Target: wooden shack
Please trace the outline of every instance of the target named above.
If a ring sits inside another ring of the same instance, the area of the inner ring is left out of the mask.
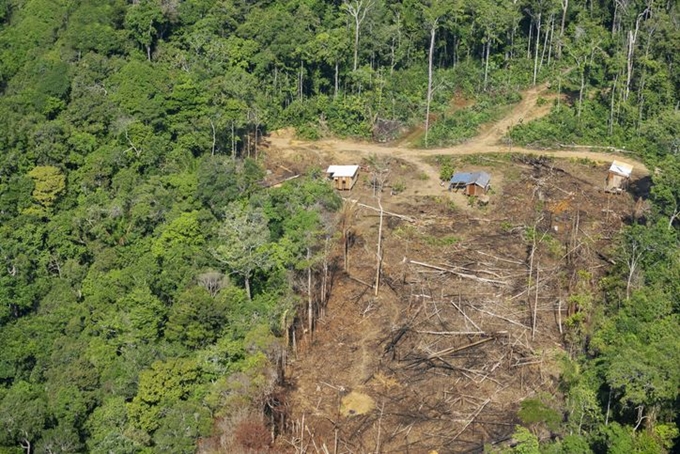
[[[480,170],[479,172],[456,172],[450,180],[449,190],[456,190],[463,189],[465,195],[472,196],[480,196],[486,194],[490,186],[490,182],[491,178],[489,174]]]
[[[633,167],[627,164],[614,160],[610,167],[606,178],[605,189],[608,192],[620,193],[627,187],[632,173]]]
[[[326,171],[328,178],[333,180],[335,189],[342,190],[351,190],[358,179],[359,169],[359,165],[330,165]]]

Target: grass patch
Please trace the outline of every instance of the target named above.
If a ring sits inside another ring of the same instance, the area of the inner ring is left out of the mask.
[[[505,166],[505,164],[512,161],[512,155],[509,153],[486,153],[484,154],[479,154],[465,155],[460,158],[461,163],[478,166],[495,167],[501,165]]]
[[[409,224],[402,224],[394,230],[393,234],[398,237],[402,239],[415,239],[418,235],[418,231],[413,225]]]
[[[362,415],[367,413],[375,408],[375,402],[370,396],[356,391],[352,391],[347,395],[343,397],[341,401],[340,412],[344,417]]]
[[[455,213],[456,212],[458,208],[455,204],[455,203],[450,197],[441,195],[443,196],[430,196],[431,199],[434,203],[442,205],[448,209],[451,213]]]
[[[502,117],[510,106],[520,101],[522,97],[515,91],[498,92],[479,96],[475,104],[470,107],[452,112],[445,112],[430,128],[428,136],[428,146],[446,146],[458,144],[478,135],[480,126]],[[424,137],[416,144],[421,147],[425,145]]]
[[[404,181],[400,179],[390,186],[393,194],[398,194],[402,192],[406,189],[406,186]]]
[[[585,157],[581,158],[572,158],[570,161],[576,164],[577,164],[592,168],[596,168],[598,166],[597,162],[589,158]]]

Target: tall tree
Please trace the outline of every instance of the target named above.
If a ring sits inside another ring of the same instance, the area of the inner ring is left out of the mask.
[[[595,55],[603,52],[600,46],[604,38],[603,36],[604,30],[597,24],[586,17],[582,17],[578,24],[573,26],[571,33],[571,38],[568,48],[568,52],[573,59],[578,70],[579,82],[579,95],[577,109],[577,118],[581,115],[587,82],[588,72],[593,66]]]
[[[428,80],[426,106],[425,125],[425,146],[428,147],[428,140],[430,116],[430,110],[432,98],[433,82],[433,62],[435,46],[436,33],[441,19],[449,12],[451,5],[449,1],[441,0],[427,0],[423,5],[423,12],[426,24],[429,28],[429,33],[430,37],[428,55]]]
[[[378,0],[343,0],[342,8],[350,17],[353,21],[354,34],[353,53],[353,71],[356,71],[358,66],[358,60],[359,44],[361,27],[365,20],[368,14],[375,5]]]
[[[668,228],[671,229],[676,220],[680,219],[680,158],[676,155],[669,155],[658,166],[660,171],[653,177],[654,185],[652,188],[652,196],[655,203],[662,215],[668,218]]]
[[[134,2],[129,8],[125,20],[126,24],[131,30],[133,38],[146,50],[147,58],[151,62],[151,57],[152,47],[158,34],[158,30],[164,18],[160,0],[139,0]]]
[[[226,208],[224,220],[219,230],[219,245],[214,248],[214,257],[228,267],[231,272],[242,277],[248,297],[252,299],[251,279],[257,270],[267,271],[275,264],[269,246],[270,234],[267,224],[267,218],[261,208],[254,208],[243,202],[233,202]]]

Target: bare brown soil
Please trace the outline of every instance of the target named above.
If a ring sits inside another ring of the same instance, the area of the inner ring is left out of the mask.
[[[333,164],[363,163],[362,179],[345,197],[378,206],[368,179],[366,156],[390,157],[389,187],[380,194],[384,209],[407,217],[386,216],[383,232],[384,249],[379,294],[371,287],[376,275],[376,248],[379,218],[374,210],[358,209],[354,222],[354,242],[350,248],[348,272],[343,272],[339,244],[335,256],[336,270],[330,299],[313,335],[307,333],[298,340],[298,351],[286,370],[290,385],[288,430],[277,438],[277,451],[305,453],[448,453],[481,452],[485,444],[502,443],[513,433],[520,401],[537,397],[559,409],[559,360],[563,357],[568,318],[581,309],[571,294],[594,289],[610,263],[607,256],[613,235],[634,215],[634,197],[627,193],[615,196],[601,191],[610,155],[587,152],[518,150],[529,155],[521,159],[488,154],[510,151],[497,143],[510,125],[546,114],[548,108],[535,105],[545,87],[536,87],[501,121],[486,128],[479,137],[463,145],[444,149],[419,150],[340,140],[296,141],[288,130],[272,135],[268,159],[290,172]],[[493,177],[489,205],[479,206],[441,186],[432,156],[452,155],[458,170],[487,170]],[[617,157],[636,166],[636,179],[647,174],[642,164]],[[534,428],[542,437],[550,434],[542,427]],[[537,154],[569,159],[538,159]]]

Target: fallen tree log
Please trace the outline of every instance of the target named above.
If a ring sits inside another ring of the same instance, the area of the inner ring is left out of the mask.
[[[404,257],[403,262],[420,266],[452,274],[462,278],[469,279],[479,282],[500,285],[508,285],[508,283],[504,281],[496,280],[492,279],[482,278],[478,276],[466,273],[458,272],[451,269],[428,264],[426,263],[414,261]]]
[[[288,181],[290,181],[298,178],[302,175],[298,174],[290,177],[285,178],[285,179],[270,183],[263,186],[265,188],[276,187]]]
[[[490,337],[494,337],[498,335],[507,335],[509,331],[499,331],[491,333],[480,331],[426,331],[416,330],[415,332],[419,334],[442,335],[471,335],[469,336],[477,335]]]
[[[454,347],[448,348],[432,354],[428,355],[427,360],[431,360],[436,358],[441,359],[441,356],[449,354],[457,353],[484,343],[494,340],[494,337],[488,337],[473,343],[460,347]]]
[[[608,152],[627,153],[633,153],[629,150],[627,150],[610,146],[590,145],[563,144],[558,144],[559,148],[574,149],[586,149],[603,150],[607,150]]]
[[[383,210],[382,214],[398,218],[412,223],[416,221],[415,218],[408,216],[395,213]],[[382,211],[378,208],[372,207],[372,206],[361,203],[358,200],[346,198],[343,198],[343,200],[351,202],[363,208],[366,208],[378,212]]]
[[[462,429],[456,433],[452,439],[452,441],[455,440],[472,424],[482,411],[491,401],[492,400],[488,399],[486,401],[482,403],[482,404],[472,416]]]

